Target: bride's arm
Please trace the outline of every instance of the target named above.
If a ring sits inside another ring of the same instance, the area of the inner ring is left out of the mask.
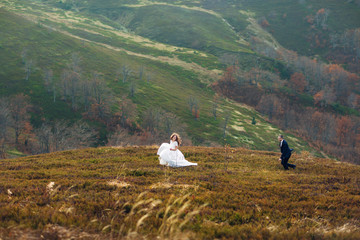
[[[171,151],[176,151],[178,149],[178,145],[177,147],[176,145],[174,149],[170,148]]]
[[[177,142],[174,142],[174,148],[170,148],[171,151],[176,151],[178,149],[178,145]]]

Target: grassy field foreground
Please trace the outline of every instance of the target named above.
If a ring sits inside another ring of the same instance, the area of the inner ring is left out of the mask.
[[[0,161],[0,239],[7,239],[182,239],[360,239],[360,166],[337,162],[333,160],[314,158],[305,152],[300,155],[294,154],[291,161],[297,165],[296,170],[284,171],[278,162],[279,153],[254,151],[238,148],[181,147],[188,161],[197,162],[199,166],[177,169],[160,166],[156,155],[157,147],[128,147],[124,148],[102,148],[68,151]]]

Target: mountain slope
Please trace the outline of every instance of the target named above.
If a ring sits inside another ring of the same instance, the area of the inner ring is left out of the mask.
[[[52,102],[52,94],[48,94],[44,85],[44,68],[52,69],[54,73],[54,80],[60,85],[62,72],[67,66],[73,53],[77,52],[81,58],[81,66],[85,80],[89,81],[93,72],[103,73],[103,77],[114,93],[115,101],[120,101],[124,95],[137,105],[138,114],[135,120],[141,123],[143,113],[149,108],[159,108],[177,115],[181,122],[186,126],[184,130],[195,144],[223,144],[223,122],[226,114],[231,113],[226,130],[226,141],[232,145],[268,150],[276,150],[275,136],[281,131],[270,124],[254,110],[242,105],[229,102],[220,99],[218,103],[218,117],[215,121],[213,113],[214,92],[202,83],[203,75],[195,71],[170,64],[164,63],[161,57],[156,58],[150,55],[143,55],[128,54],[111,45],[89,39],[85,41],[62,29],[50,28],[45,24],[41,23],[36,25],[30,21],[1,9],[1,28],[6,37],[1,39],[1,61],[4,65],[1,73],[2,95],[7,96],[22,92],[31,96],[32,102],[37,108],[37,114],[33,114],[32,121],[35,127],[40,126],[44,118],[48,120],[65,119],[81,119],[81,112],[71,110],[69,104],[64,102],[61,98],[61,88],[56,90],[59,96],[57,101]],[[146,68],[145,74],[149,73],[153,76],[150,82],[140,80],[135,73],[130,78],[136,82],[137,88],[133,97],[130,96],[129,88],[131,83],[117,80],[117,70],[126,63],[135,72],[142,66]],[[28,49],[28,57],[33,59],[36,64],[28,82],[24,78],[24,65],[21,61],[21,53],[24,49]],[[199,103],[200,109],[200,118],[196,120],[189,109],[188,101],[191,96],[196,97]],[[306,142],[293,136],[290,142],[298,151],[307,150],[311,151]],[[19,10],[19,14],[29,17],[23,10]],[[258,121],[256,125],[251,124],[253,117]],[[200,57],[206,60],[206,56]]]
[[[251,151],[239,148],[180,147],[188,160],[199,163],[197,167],[181,168],[167,168],[159,165],[156,153],[157,147],[129,147],[127,148],[103,148],[68,151],[8,160],[1,165],[0,185],[4,193],[0,197],[0,215],[2,219],[0,226],[0,237],[17,239],[24,235],[36,237],[42,235],[50,238],[86,235],[90,239],[116,237],[121,239],[131,235],[137,238],[145,237],[149,239],[162,238],[189,237],[195,239],[229,238],[264,239],[280,238],[285,239],[359,239],[360,192],[358,175],[360,167],[327,159],[313,158],[309,154],[293,155],[290,161],[298,166],[295,170],[284,171],[277,160],[279,153]],[[173,232],[168,230],[171,225]]]

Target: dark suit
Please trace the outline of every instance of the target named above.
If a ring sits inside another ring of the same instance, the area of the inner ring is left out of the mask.
[[[296,166],[288,163],[289,159],[291,156],[292,149],[290,149],[286,141],[284,139],[281,144],[281,141],[280,144],[280,149],[282,154],[280,158],[281,158],[281,163],[286,170],[289,168],[287,167],[295,168]]]

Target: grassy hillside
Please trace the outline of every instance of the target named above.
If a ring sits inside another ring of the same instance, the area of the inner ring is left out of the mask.
[[[264,118],[251,108],[231,102],[219,100],[218,115],[216,121],[212,116],[214,92],[203,83],[207,79],[217,75],[216,62],[211,67],[208,63],[213,62],[214,56],[201,52],[190,52],[185,48],[179,48],[169,45],[162,45],[143,38],[138,39],[133,35],[119,35],[112,27],[93,22],[89,19],[67,13],[63,17],[59,9],[50,9],[46,6],[29,3],[24,9],[21,2],[16,2],[21,5],[5,5],[7,10],[1,9],[0,22],[2,33],[0,53],[1,71],[1,94],[7,96],[22,92],[31,96],[32,102],[37,109],[33,115],[32,121],[35,126],[39,126],[44,118],[49,120],[62,119],[70,119],[75,120],[81,118],[80,113],[72,111],[67,103],[63,102],[60,98],[54,103],[44,87],[43,70],[47,68],[53,70],[55,81],[59,84],[62,71],[70,61],[72,53],[78,53],[81,58],[81,67],[85,78],[89,78],[94,71],[102,73],[108,85],[112,90],[117,101],[124,95],[132,100],[137,106],[138,111],[137,122],[141,123],[143,113],[148,107],[159,108],[177,115],[182,123],[186,126],[186,130],[194,144],[209,145],[213,143],[223,144],[223,124],[225,115],[228,111],[231,115],[226,132],[226,140],[233,146],[242,146],[256,149],[269,150],[277,150],[274,141],[277,134],[282,131],[268,123]],[[116,72],[123,64],[127,64],[134,72],[130,79],[136,82],[136,94],[131,98],[129,90],[130,82],[116,81]],[[24,65],[21,59],[21,52],[26,48],[28,56],[35,64],[29,80],[25,81]],[[189,110],[188,101],[190,96],[197,97],[200,108],[200,116],[196,121]],[[306,150],[311,151],[306,142],[297,138],[290,136],[294,140],[290,143],[298,151]],[[142,65],[145,69],[145,75],[149,73],[152,75],[151,81],[140,80],[136,72]],[[253,117],[258,121],[256,125],[251,124]],[[138,43],[145,40],[144,44]]]
[[[240,45],[238,41],[238,37],[235,32],[230,29],[220,18],[209,13],[195,10],[172,6],[160,5],[153,5],[137,7],[129,7],[109,10],[107,7],[104,12],[108,16],[113,16],[113,22],[124,16],[130,16],[126,28],[134,32],[139,35],[164,43],[200,50],[220,55],[220,53],[226,51],[237,52],[250,51],[247,46]],[[97,13],[103,9],[96,9]]]
[[[191,239],[232,239],[236,238],[251,239],[359,239],[360,191],[360,183],[358,178],[360,167],[327,159],[313,158],[306,153],[292,156],[291,161],[297,165],[296,170],[284,171],[277,161],[279,154],[274,152],[259,152],[236,148],[180,147],[188,160],[200,164],[195,167],[177,169],[160,166],[156,155],[157,147],[106,148],[88,149],[33,156],[3,161],[0,167],[0,216],[2,220],[0,224],[0,238],[5,239],[36,238],[57,239],[74,238],[99,239],[107,238],[124,239],[132,238],[141,239],[169,239],[189,237]]]
[[[330,11],[328,18],[327,25],[328,29],[322,32],[326,35],[327,41],[331,41],[329,35],[335,33],[341,33],[348,29],[360,28],[360,6],[355,3],[355,1],[338,1],[334,0],[308,1],[292,1],[294,2],[280,0],[268,1],[257,0],[255,1],[247,1],[242,6],[256,13],[256,17],[266,17],[270,25],[268,29],[279,42],[286,48],[296,51],[301,54],[308,55],[323,54],[330,50],[328,49],[317,49],[311,47],[312,42],[308,40],[312,33],[310,25],[306,20],[306,16],[315,16],[317,11],[323,8]]]
[[[212,44],[216,45],[216,38],[220,36],[229,38],[232,29],[241,34],[246,36],[246,29],[249,25],[248,18],[252,18],[257,20],[266,19],[269,24],[266,29],[285,47],[304,55],[319,55],[324,57],[329,53],[329,48],[314,47],[314,35],[318,34],[325,45],[330,42],[330,35],[336,33],[342,33],[347,29],[359,28],[360,5],[355,1],[345,1],[327,0],[315,1],[311,0],[297,1],[274,0],[270,1],[259,0],[251,1],[218,1],[214,0],[198,1],[169,1],[165,0],[155,1],[138,1],[134,2],[110,0],[100,4],[95,1],[79,2],[79,10],[99,14],[121,25],[137,32],[162,41],[172,41],[182,46],[186,43],[189,48],[192,43],[191,39],[202,31],[204,42],[210,38],[205,29],[211,29],[211,26],[220,26],[218,20],[224,19],[232,26],[230,27],[222,21],[223,27],[214,29],[217,34],[212,34]],[[313,29],[307,20],[309,16],[314,17],[320,9],[327,9],[329,14],[326,24],[326,29],[319,28],[317,32]],[[182,24],[188,29],[196,24],[196,35],[191,35],[180,28]],[[204,25],[200,24],[204,18],[198,19],[196,18],[205,13],[209,15]],[[222,49],[226,48],[223,40],[220,40]],[[126,4],[134,9],[122,8]],[[192,8],[192,14],[184,13]],[[168,39],[170,34],[173,39]],[[185,41],[181,38],[186,36]],[[125,19],[128,21],[120,21]]]

